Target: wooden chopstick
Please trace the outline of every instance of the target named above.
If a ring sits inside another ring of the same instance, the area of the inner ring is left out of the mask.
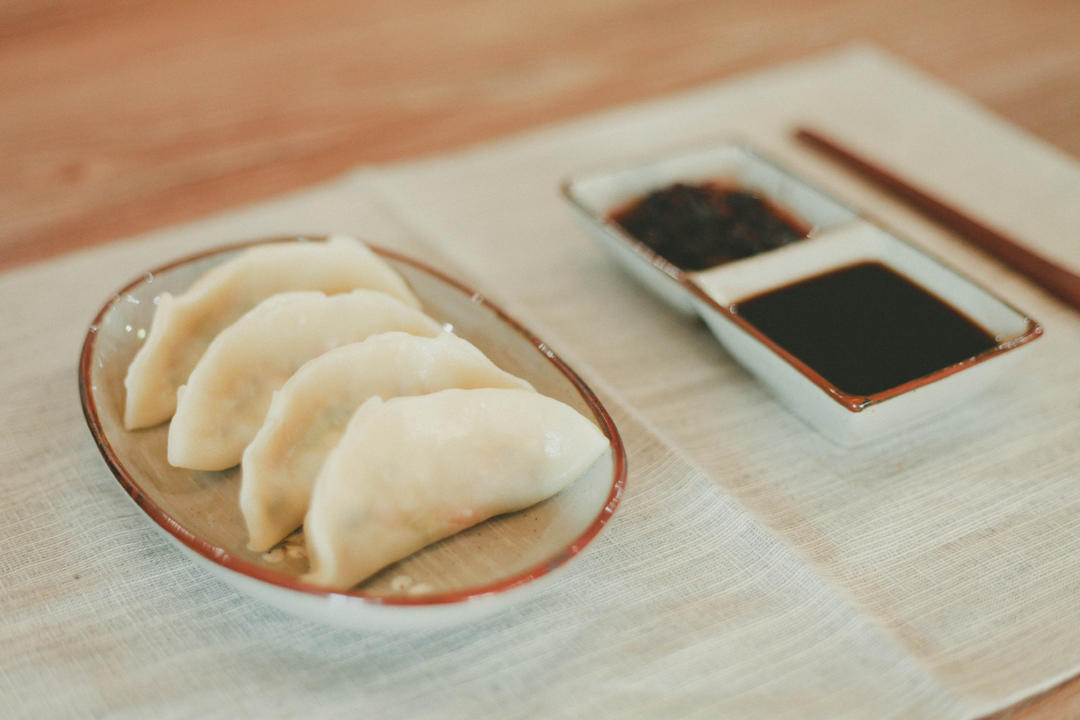
[[[1032,251],[1017,241],[997,231],[907,182],[884,168],[846,148],[816,131],[806,128],[797,128],[796,138],[846,166],[903,201],[916,210],[954,232],[973,245],[1030,280],[1075,309],[1080,310],[1080,276]]]

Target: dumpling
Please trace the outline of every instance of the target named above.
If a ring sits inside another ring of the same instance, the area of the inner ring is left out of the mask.
[[[369,400],[356,411],[338,445],[330,453],[316,481],[304,528],[311,569],[304,580],[333,589],[347,589],[388,565],[428,545],[496,515],[525,508],[554,495],[580,477],[608,446],[606,438],[594,424],[565,404],[537,393],[510,389],[453,389],[420,396]]]
[[[349,237],[337,236],[325,242],[294,242],[259,245],[210,270],[181,295],[174,297],[167,292],[160,295],[147,339],[135,356],[125,378],[126,393],[124,423],[128,430],[155,425],[168,419],[175,410],[177,388],[185,382],[201,356],[216,335],[263,300],[281,291],[316,290],[331,294],[362,288],[382,291],[417,309],[420,304],[399,275],[362,243]]]
[[[514,388],[531,390],[530,383],[500,369],[469,342],[447,332],[434,339],[392,331],[332,350],[306,363],[275,393],[264,423],[243,454],[240,505],[248,530],[251,550],[267,550],[300,526],[307,510],[314,481],[326,457],[342,435],[351,416],[362,403],[375,395],[386,399],[397,396],[418,395],[450,388]]]
[[[393,330],[433,337],[443,330],[432,318],[384,293],[368,290],[357,290],[350,293],[328,296],[318,292],[281,293],[264,301],[218,335],[194,368],[186,385],[179,388],[177,409],[168,431],[168,461],[175,466],[201,470],[220,470],[236,465],[265,418],[272,396],[305,362],[336,347],[364,339],[368,336]]]

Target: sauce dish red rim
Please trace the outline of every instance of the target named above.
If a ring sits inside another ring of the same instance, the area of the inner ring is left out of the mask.
[[[697,302],[722,315],[767,347],[848,411],[856,413],[984,362],[1039,338],[1044,329],[1033,319],[974,280],[928,252],[914,245],[848,204],[836,198],[820,186],[792,173],[781,164],[741,140],[727,143],[788,175],[854,215],[854,219],[872,226],[925,257],[948,272],[966,281],[983,293],[999,302],[1026,321],[1025,330],[972,357],[894,387],[869,395],[858,395],[845,392],[797,358],[732,310],[730,306],[719,303],[695,281],[695,273],[678,267],[629,234],[607,216],[602,216],[583,203],[574,193],[573,188],[578,179],[572,178],[561,182],[560,190],[565,200],[593,221],[599,229],[626,246],[651,267],[689,293]],[[815,236],[813,229],[805,241],[814,242]],[[901,273],[919,285],[918,280]],[[793,277],[787,282],[794,282],[801,278]],[[640,163],[631,167],[648,167]],[[747,258],[732,263],[752,260]]]
[[[253,579],[312,596],[354,598],[374,605],[395,606],[433,606],[461,603],[504,592],[527,584],[564,565],[591,542],[615,512],[624,492],[627,473],[627,461],[624,445],[614,422],[598,398],[580,377],[541,340],[499,307],[471,288],[427,265],[402,254],[373,245],[368,245],[376,254],[411,266],[434,277],[469,297],[471,302],[488,308],[515,331],[524,337],[570,381],[590,409],[610,443],[614,468],[612,485],[603,507],[581,534],[561,550],[542,562],[509,577],[487,584],[444,593],[419,596],[376,596],[357,591],[333,591],[303,582],[297,578],[242,559],[192,533],[146,494],[118,457],[101,424],[91,378],[91,365],[99,326],[113,305],[152,276],[198,260],[262,244],[302,239],[320,241],[325,236],[289,236],[260,239],[231,244],[184,257],[149,271],[119,290],[99,311],[90,326],[82,347],[79,368],[79,392],[84,415],[91,433],[106,463],[121,486],[154,522],[186,546],[215,564]]]

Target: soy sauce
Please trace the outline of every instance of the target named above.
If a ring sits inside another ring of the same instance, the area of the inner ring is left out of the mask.
[[[848,395],[873,395],[968,359],[997,345],[996,338],[957,310],[881,263],[867,262],[856,264],[762,293],[737,303],[732,309],[770,338]]]
[[[633,237],[682,270],[700,270],[767,251],[805,238],[809,233],[809,227],[758,195],[713,182],[694,185],[677,183],[651,193],[612,214],[609,219],[618,224]]]

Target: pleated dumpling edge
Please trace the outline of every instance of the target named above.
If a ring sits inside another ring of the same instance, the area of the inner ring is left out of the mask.
[[[148,334],[129,366],[125,377],[124,426],[129,430],[152,426],[167,420],[174,413],[177,388],[184,383],[207,347],[222,330],[268,297],[281,292],[309,290],[335,294],[363,288],[383,292],[416,309],[420,308],[420,303],[401,276],[359,240],[345,236],[335,236],[323,242],[303,241],[264,243],[244,250],[229,260],[210,269],[179,295],[163,293],[159,296]]]
[[[266,415],[274,391],[278,390],[305,362],[339,346],[360,341],[372,335],[395,330],[434,338],[443,331],[442,326],[430,317],[384,293],[365,289],[327,296],[320,292],[283,292],[265,300],[220,333],[199,360],[178,397],[177,409],[168,430],[168,461],[174,466],[202,470],[221,470],[239,463],[246,446],[254,438]]]
[[[333,589],[349,589],[384,567],[428,545],[498,515],[524,509],[558,493],[583,474],[609,448],[607,437],[590,421],[568,405],[538,393],[512,389],[452,389],[421,396],[370,400],[358,409],[318,475],[304,526],[311,569],[304,580]]]

